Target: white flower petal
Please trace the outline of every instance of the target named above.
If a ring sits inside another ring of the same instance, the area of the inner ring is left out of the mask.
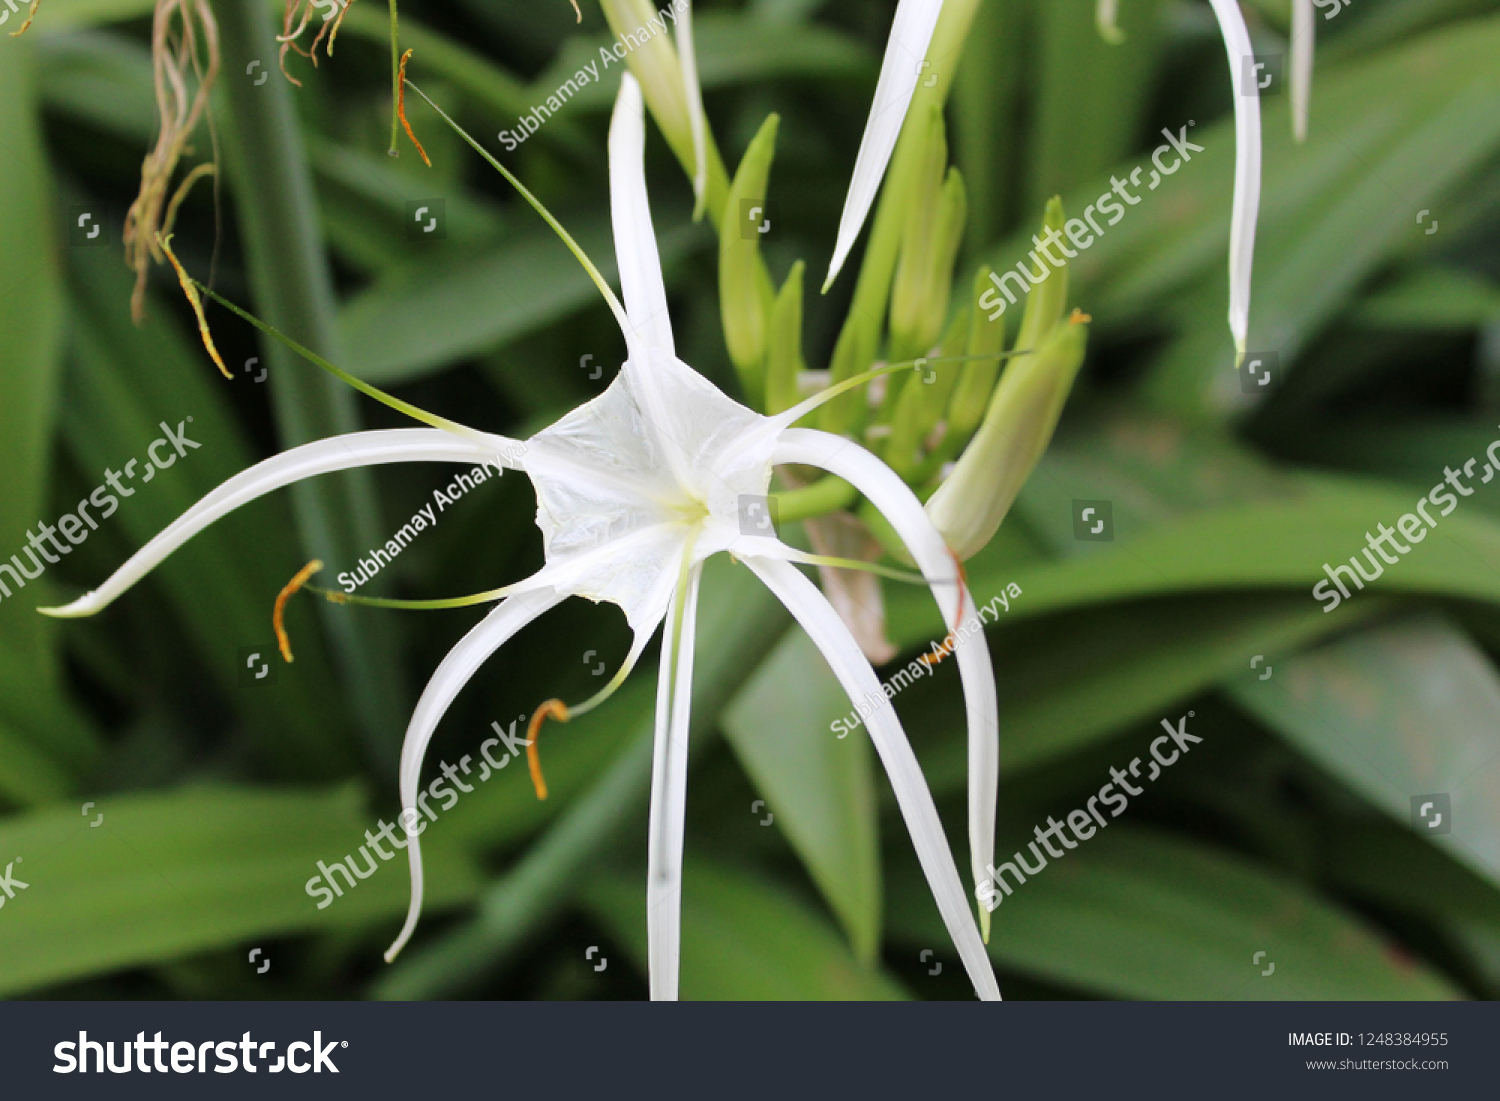
[[[1294,139],[1298,144],[1306,140],[1314,62],[1315,30],[1315,15],[1312,0],[1292,0],[1292,15],[1290,61],[1290,92]]]
[[[684,89],[687,101],[694,152],[695,166],[693,182],[695,199],[694,220],[702,216],[706,197],[707,169],[704,110],[697,68],[692,25],[692,0],[684,0],[677,12],[676,42],[683,73]]]
[[[628,71],[623,75],[611,121],[608,143],[611,216],[617,263],[627,315],[631,326],[648,348],[654,347],[675,355],[656,238],[650,213],[644,167],[645,111],[639,84]],[[633,359],[639,354],[632,342],[630,354]]]
[[[519,594],[505,599],[452,648],[432,676],[412,714],[403,744],[399,770],[399,786],[402,809],[401,825],[405,828],[411,878],[411,891],[408,914],[402,930],[385,954],[386,962],[391,962],[411,937],[420,915],[423,895],[423,871],[418,837],[413,832],[424,818],[418,802],[420,776],[424,753],[438,724],[455,697],[489,656],[529,623],[565,598],[550,589]]]
[[[1225,42],[1234,97],[1236,128],[1236,168],[1230,240],[1229,264],[1230,286],[1229,321],[1238,354],[1242,358],[1246,349],[1251,292],[1254,247],[1261,186],[1261,116],[1259,95],[1245,94],[1245,82],[1254,52],[1243,15],[1236,0],[1210,0]]]
[[[976,887],[985,880],[987,867],[993,862],[996,807],[999,773],[999,739],[998,704],[993,670],[984,633],[972,595],[959,582],[956,560],[913,492],[888,466],[862,447],[849,440],[816,430],[790,429],[783,433],[772,462],[804,464],[824,469],[848,481],[885,516],[902,539],[928,581],[946,622],[953,625],[954,650],[964,689],[968,733],[969,835],[972,874]],[[964,630],[957,629],[961,615]]]
[[[328,438],[299,446],[256,464],[217,487],[133,555],[103,585],[63,608],[42,610],[58,617],[88,616],[100,612],[183,543],[221,517],[264,494],[316,475],[359,467],[406,461],[425,461],[499,465],[515,469],[523,444],[497,436],[488,437],[488,444],[438,429],[421,428],[361,432]]]
[[[794,567],[781,561],[749,557],[744,560],[791,612],[821,652],[851,700],[867,700],[875,705],[865,724],[888,775],[921,864],[944,921],[980,999],[997,1001],[1001,994],[969,908],[969,904],[926,781],[890,701],[886,699],[873,670],[860,651],[855,640],[821,592]]]
[[[682,866],[696,619],[702,564],[691,568],[685,592],[674,596],[659,670],[648,838],[647,925],[650,992],[653,1000],[677,1000],[679,988]],[[675,638],[672,627],[678,600],[682,600],[682,620]]]
[[[835,249],[823,290],[831,284],[847,258],[869,212],[902,128],[941,9],[943,0],[899,0],[869,116],[840,221]]]

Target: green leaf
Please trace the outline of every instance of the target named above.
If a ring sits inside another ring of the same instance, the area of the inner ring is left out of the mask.
[[[41,99],[49,111],[57,111],[82,120],[145,148],[156,137],[157,113],[152,86],[150,50],[121,34],[86,29],[45,34],[37,42],[37,51],[43,62],[39,88]],[[49,16],[53,9],[47,0]]]
[[[1025,162],[1031,175],[1022,221],[1031,222],[1051,196],[1098,176],[1128,152],[1139,131],[1143,113],[1149,104],[1151,80],[1161,49],[1161,0],[1139,0],[1121,5],[1120,24],[1128,43],[1117,47],[1102,40],[1096,24],[1095,4],[1043,2],[1035,6],[1037,71],[1031,83],[1036,100],[1030,147]],[[1004,63],[1014,67],[1020,60],[1013,55]],[[1084,208],[1068,208],[1076,217]]]
[[[597,301],[598,292],[583,269],[544,225],[519,231],[484,253],[460,261],[448,256],[410,264],[346,304],[341,317],[342,338],[349,351],[348,370],[365,380],[382,387],[407,383],[540,328]],[[601,214],[569,219],[571,233],[607,279],[615,277],[613,246],[606,216]],[[709,240],[697,227],[680,225],[659,233],[663,266],[669,266]]]
[[[288,82],[274,79],[259,87],[244,78],[226,81],[227,123],[222,129],[227,175],[234,192],[252,311],[280,332],[335,363],[347,360],[338,342],[337,306],[329,263],[322,246],[310,169]],[[363,736],[366,757],[385,775],[394,778],[407,705],[395,639],[384,619],[322,604],[317,611],[347,691],[346,702]],[[380,517],[371,471],[353,469],[292,485],[290,493],[297,530],[308,559],[347,563],[388,537]],[[277,342],[261,345],[270,375],[267,385],[279,444],[285,448],[361,429],[363,419],[354,393],[344,383],[313,371]],[[225,72],[246,73],[254,59],[269,59],[277,52],[271,14],[261,0],[222,0],[216,7]]]
[[[0,372],[0,532],[8,572],[0,575],[6,589],[0,595],[0,796],[23,805],[55,798],[72,786],[70,767],[82,767],[97,755],[98,745],[62,695],[57,628],[34,611],[53,597],[53,578],[45,575],[23,588],[7,557],[27,544],[27,534],[51,510],[47,495],[60,373],[62,297],[49,172],[44,164],[35,85],[36,66],[31,42],[4,40],[8,58],[0,70],[0,150],[0,188],[7,198],[0,206],[0,333],[4,333],[4,368]]]
[[[54,30],[61,30],[73,27],[116,23],[151,16],[156,0],[46,0],[30,33],[45,35]]]
[[[1426,614],[1360,632],[1282,661],[1275,677],[1264,683],[1231,682],[1225,689],[1239,704],[1392,817],[1422,833],[1426,827],[1413,820],[1413,798],[1441,793],[1449,797],[1451,833],[1426,833],[1427,840],[1500,885],[1500,735],[1494,721],[1500,710],[1500,678],[1490,660],[1458,629],[1436,614]]]
[[[65,438],[79,468],[92,484],[103,484],[105,469],[120,471],[133,459],[145,462],[148,446],[163,434],[159,423],[184,424],[187,437],[200,444],[133,492],[106,523],[118,525],[130,547],[141,547],[202,497],[255,461],[229,403],[230,387],[255,384],[223,381],[199,347],[188,343],[160,301],[151,301],[146,325],[138,329],[129,318],[130,273],[106,250],[70,249],[73,298],[71,365]],[[328,779],[345,774],[355,759],[345,725],[328,690],[333,675],[306,604],[290,608],[287,622],[296,642],[297,663],[279,669],[276,684],[251,690],[241,686],[239,665],[248,646],[276,654],[270,619],[275,596],[302,564],[284,496],[254,502],[198,534],[153,572],[212,681],[242,707],[266,763],[281,776]]]
[[[1424,266],[1405,272],[1394,282],[1366,298],[1349,318],[1354,323],[1368,328],[1432,330],[1477,328],[1500,320],[1500,285],[1487,278],[1454,268]]]
[[[681,947],[681,997],[685,1000],[898,1000],[909,996],[883,971],[862,967],[825,919],[777,885],[748,873],[690,855],[684,860]],[[582,897],[593,916],[623,944],[643,974],[647,963],[645,876],[611,872],[592,877]]]
[[[875,58],[863,43],[827,26],[771,24],[741,15],[695,11],[693,26],[700,85],[705,92],[763,80],[794,78],[873,78],[877,70]],[[553,63],[523,94],[526,104],[517,113],[529,113],[531,104],[542,102],[580,69],[594,62],[599,78],[584,85],[577,94],[570,95],[565,110],[607,111],[615,99],[616,81],[603,66],[600,52],[616,40],[603,36],[575,36],[566,40]]]
[[[880,942],[881,882],[877,809],[870,746],[862,731],[842,739],[833,734],[832,722],[850,712],[851,704],[817,649],[799,628],[787,634],[730,703],[720,720],[723,731],[749,777],[844,928],[857,959],[867,963],[875,958]]]
[[[0,928],[0,954],[8,963],[0,974],[0,994],[11,994],[106,971],[169,960],[258,938],[390,921],[405,915],[409,896],[407,863],[400,852],[386,849],[393,859],[377,862],[377,872],[350,888],[340,876],[342,895],[320,910],[324,894],[306,891],[321,861],[331,864],[352,854],[361,868],[368,866],[356,850],[379,825],[353,787],[310,793],[218,788],[101,798],[83,818],[73,807],[0,820],[0,850],[14,866],[14,877],[29,885],[7,900]],[[479,882],[476,868],[451,848],[440,843],[423,845],[427,877],[425,907],[431,913],[471,898]]]
[[[1392,1000],[1457,998],[1462,994],[1430,969],[1402,958],[1360,921],[1293,883],[1223,851],[1118,823],[1027,879],[992,913],[991,958],[1004,967],[1092,994],[1137,999],[1246,1000]],[[901,881],[911,889],[888,892],[892,934],[911,944],[943,943],[943,931],[935,909],[919,889],[913,867]],[[996,857],[1022,838],[999,839]]]
[[[1001,709],[1001,765],[1006,774],[1024,770],[1076,751],[1138,721],[1159,719],[1173,703],[1235,677],[1256,683],[1249,661],[1257,653],[1266,657],[1258,668],[1281,668],[1282,656],[1349,625],[1322,614],[1321,605],[1301,595],[1275,593],[1180,597],[1085,608],[1012,624],[1003,615],[990,641]],[[898,698],[898,707],[922,733],[922,764],[932,789],[940,794],[962,791],[968,771],[962,702],[957,681],[948,676],[926,682]],[[1362,619],[1390,610],[1390,602],[1373,599],[1353,609]],[[1012,602],[1017,609],[1026,598],[1024,594]]]
[[[1013,621],[1063,609],[1154,595],[1203,590],[1289,588],[1308,593],[1323,578],[1323,564],[1343,558],[1365,545],[1365,532],[1377,520],[1393,521],[1415,505],[1411,493],[1374,483],[1317,475],[1291,477],[1283,497],[1203,512],[1138,532],[1117,525],[1117,543],[1098,545],[1101,551],[1064,562],[1012,567],[976,556],[968,577],[978,605],[983,605],[1013,581],[1024,591],[1006,618]],[[1377,584],[1387,594],[1418,592],[1500,604],[1500,577],[1486,564],[1500,554],[1500,523],[1461,509],[1442,520],[1417,552],[1393,566]],[[929,599],[893,586],[887,592],[888,634],[903,645],[941,637],[946,628]],[[1329,617],[1336,620],[1349,609],[1342,607]]]
[[[1462,919],[1500,930],[1500,889],[1492,882],[1402,825],[1382,822],[1337,827],[1327,839],[1328,850],[1325,865],[1332,881],[1343,891],[1405,911],[1443,920]]]

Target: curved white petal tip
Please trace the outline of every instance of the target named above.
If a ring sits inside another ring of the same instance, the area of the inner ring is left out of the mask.
[[[943,0],[899,0],[871,109],[838,228],[833,257],[822,289],[824,294],[838,275],[864,223],[887,168],[913,96],[941,9]]]

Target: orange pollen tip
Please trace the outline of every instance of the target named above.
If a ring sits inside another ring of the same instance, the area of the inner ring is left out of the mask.
[[[279,593],[274,604],[273,617],[273,627],[281,655],[288,664],[294,661],[289,639],[284,627],[283,619],[285,606],[289,598],[302,588],[311,577],[323,568],[322,560],[313,560],[303,567]]]
[[[1081,324],[1092,323],[1092,316],[1085,313],[1080,309],[1075,307],[1070,318],[1070,324],[1074,325]]]
[[[528,725],[527,738],[527,755],[531,778],[539,800],[545,800],[549,794],[542,772],[537,745],[539,733],[542,723],[549,717],[561,722],[570,721],[570,711],[564,702],[555,698],[546,701],[537,708]]]
[[[406,66],[413,53],[413,49],[408,49],[401,57],[398,69],[398,88],[397,111],[401,123],[408,137],[416,148],[426,165],[430,168],[432,164],[421,144],[416,137],[406,117],[405,106]]]

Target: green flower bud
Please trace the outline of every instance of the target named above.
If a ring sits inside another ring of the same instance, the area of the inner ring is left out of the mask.
[[[694,144],[691,107],[681,60],[657,9],[662,5],[651,0],[600,0],[603,12],[617,41],[626,37],[639,44],[624,50],[624,62],[641,85],[644,99],[670,147],[691,179],[696,175],[697,155]],[[706,190],[704,198],[710,211],[717,213],[724,201],[727,185],[725,168],[710,132],[704,127]]]
[[[947,170],[947,144],[940,110],[933,108],[929,116],[929,127],[920,167],[906,201],[907,208],[900,258],[892,290],[890,312],[891,356],[893,360],[911,359],[926,353],[938,338],[946,317],[952,269],[966,213],[966,195],[957,169]]]
[[[1065,219],[1060,197],[1055,196],[1047,203],[1041,234],[1033,237],[1035,247],[1028,256],[1031,271],[1045,270],[1049,273],[1041,282],[1033,285],[1029,294],[1014,348],[1018,352],[1037,348],[1062,319],[1067,302],[1068,280],[1065,254],[1052,251],[1052,245],[1061,237]],[[1055,266],[1046,259],[1048,254],[1060,261],[1062,266]]]
[[[965,560],[983,548],[995,534],[1018,493],[1050,441],[1087,347],[1087,317],[1076,311],[1070,323],[1054,329],[1034,353],[1019,355],[1009,363],[991,400],[984,421],[948,479],[937,490],[926,504],[927,513],[955,553]]]
[[[911,485],[920,482],[928,465],[927,454],[929,438],[941,420],[959,376],[959,365],[955,363],[932,363],[920,357],[902,389],[891,423],[891,433],[883,450],[885,461]],[[969,325],[967,316],[960,315],[950,327],[936,358],[953,361],[962,356],[968,339]]]
[[[794,406],[800,399],[797,384],[798,374],[805,369],[801,348],[803,282],[804,262],[799,260],[794,265],[775,301],[771,312],[765,376],[765,413],[774,415]]]
[[[867,370],[876,359],[901,243],[906,212],[911,208],[907,193],[920,166],[928,121],[933,110],[941,112],[956,72],[961,51],[981,0],[945,0],[933,35],[913,99],[886,175],[848,315],[838,338],[830,363],[831,382],[838,383]],[[869,414],[867,394],[859,390],[840,396],[821,407],[821,428],[835,434],[858,435]]]
[[[774,113],[768,117],[749,146],[733,180],[720,229],[720,254],[719,263],[721,316],[729,356],[739,374],[748,404],[753,408],[764,407],[764,364],[770,315],[776,294],[760,254],[760,220],[752,221],[747,215],[764,206],[779,119]]]
[[[947,429],[940,452],[942,461],[950,460],[966,444],[983,419],[1002,365],[999,356],[1004,346],[1005,325],[1003,315],[990,319],[990,312],[980,307],[979,300],[991,287],[989,266],[982,266],[976,274],[971,294],[971,320],[965,354],[969,357],[995,357],[991,358],[973,358],[960,368],[947,411]]]

